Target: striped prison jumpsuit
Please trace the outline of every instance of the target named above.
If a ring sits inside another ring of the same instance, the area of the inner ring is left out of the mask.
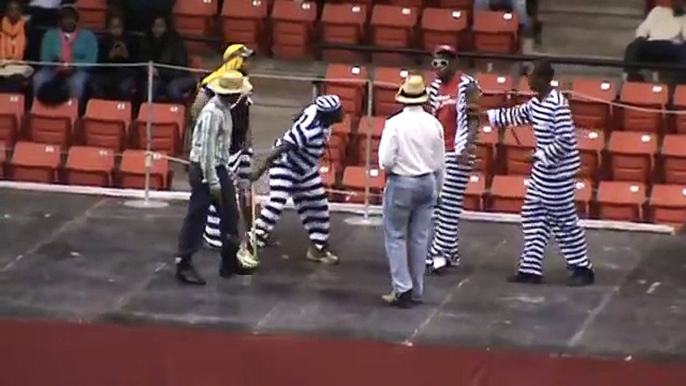
[[[253,154],[252,148],[245,148],[249,133],[249,111],[252,101],[249,96],[244,96],[232,106],[231,111],[233,122],[233,128],[231,136],[231,145],[229,150],[230,154],[228,167],[235,185],[237,194],[245,194],[250,188],[249,176]],[[221,239],[219,229],[219,223],[220,221],[216,206],[212,205],[209,209],[206,226],[204,232],[204,240],[207,245],[213,248],[221,248]],[[207,87],[203,87],[203,92],[211,95],[215,94]]]
[[[536,149],[522,212],[522,221],[524,237],[524,247],[519,264],[518,272],[542,276],[542,262],[550,236],[554,235],[569,268],[593,268],[587,256],[587,246],[585,232],[579,224],[575,203],[576,176],[580,169],[581,161],[569,104],[565,97],[560,91],[554,89],[542,100],[535,96],[527,103],[510,108],[488,110],[488,117],[491,124],[497,127],[509,126],[532,125],[536,141]]]
[[[253,235],[258,247],[264,247],[265,243],[276,224],[290,196],[313,245],[318,249],[322,250],[328,248],[330,229],[330,216],[327,196],[318,168],[319,161],[325,152],[325,148],[330,132],[330,128],[322,126],[318,120],[316,105],[312,104],[305,109],[302,114],[294,123],[291,129],[285,133],[283,137],[276,140],[276,147],[284,140],[295,146],[295,150],[289,150],[273,163],[268,170],[270,193],[268,203],[264,206],[255,222]]]
[[[469,75],[458,72],[444,85],[439,77],[431,83],[428,89],[429,97],[429,112],[436,116],[444,127],[446,149],[444,171],[439,204],[434,212],[434,228],[426,263],[436,269],[443,267],[449,262],[454,263],[459,262],[458,241],[458,227],[460,215],[463,210],[464,193],[472,171],[476,155],[471,154],[467,162],[459,163],[457,158],[468,149],[467,139],[469,131],[467,119],[467,107],[466,92],[470,84],[478,86],[477,80]]]

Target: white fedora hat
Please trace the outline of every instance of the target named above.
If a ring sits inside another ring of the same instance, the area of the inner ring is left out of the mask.
[[[421,104],[427,102],[429,97],[424,81],[423,75],[418,74],[409,74],[405,79],[404,84],[400,87],[398,92],[396,95],[396,100],[401,103],[406,104]]]
[[[215,93],[219,95],[249,94],[252,90],[252,86],[248,79],[242,75],[239,71],[229,70],[220,77],[216,79],[209,84],[210,89]]]

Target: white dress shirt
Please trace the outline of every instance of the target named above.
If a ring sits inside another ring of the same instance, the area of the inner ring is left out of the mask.
[[[441,124],[435,117],[428,113],[421,106],[407,106],[399,113],[386,120],[379,147],[379,162],[381,169],[389,173],[405,176],[417,176],[435,172],[441,170],[443,166],[445,149],[443,128]]]
[[[684,41],[684,35],[686,28],[686,16],[675,17],[672,8],[668,7],[657,6],[653,8],[646,18],[636,30],[636,37],[641,37],[646,38],[650,41],[671,41],[675,43],[680,43]]]

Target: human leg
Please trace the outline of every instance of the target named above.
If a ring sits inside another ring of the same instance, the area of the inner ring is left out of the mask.
[[[542,261],[544,257],[546,248],[551,235],[550,225],[548,221],[546,208],[543,202],[538,195],[534,194],[530,185],[522,210],[522,225],[524,237],[524,247],[521,255],[517,274],[509,279],[512,281],[519,282],[529,282],[540,283],[543,274],[542,267]]]
[[[203,236],[205,242],[209,247],[217,249],[221,249],[222,243],[220,232],[220,218],[219,214],[215,205],[211,205],[208,211],[207,220]]]
[[[255,221],[251,235],[250,240],[256,243],[256,247],[260,248],[264,247],[267,240],[280,217],[291,193],[297,174],[290,169],[279,165],[274,165],[269,170],[269,184],[270,190],[268,202],[262,208],[258,217]]]
[[[426,251],[428,247],[432,213],[437,198],[436,191],[436,177],[433,175],[417,178],[415,189],[415,194],[414,207],[411,213],[409,221],[408,238],[408,255],[410,275],[412,280],[412,299],[420,301],[423,296],[423,285],[426,266],[425,261]]]
[[[33,89],[34,95],[38,95],[40,88],[46,83],[52,79],[55,75],[54,71],[48,67],[44,67],[37,72],[33,77]]]
[[[72,98],[75,98],[81,103],[85,102],[86,91],[90,77],[90,75],[87,71],[79,69],[77,70],[69,77],[68,82],[70,90],[70,94]]]
[[[393,292],[383,298],[388,303],[405,307],[409,306],[413,285],[412,278],[410,274],[408,258],[408,230],[412,206],[412,189],[403,181],[404,177],[391,175],[388,179],[384,192],[383,211],[384,244],[389,264]]]

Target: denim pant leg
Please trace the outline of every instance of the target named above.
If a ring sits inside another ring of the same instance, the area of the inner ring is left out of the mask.
[[[48,67],[44,67],[37,72],[33,77],[33,89],[34,95],[37,95],[41,87],[55,76],[54,71]]]
[[[203,178],[203,173],[201,167],[195,163],[191,163],[189,167],[189,182],[191,189],[191,196],[188,205],[187,213],[178,237],[178,244],[177,257],[181,258],[182,262],[190,263],[193,254],[201,248],[203,232],[206,224],[207,214],[212,201],[208,185],[202,182]]]
[[[408,231],[408,254],[410,273],[413,286],[412,298],[419,301],[423,296],[423,287],[426,264],[427,251],[429,244],[431,229],[432,217],[438,193],[436,176],[430,175],[417,180],[418,184],[416,198],[418,199],[411,214]]]
[[[399,179],[403,177],[390,176],[384,191],[383,214],[384,239],[386,252],[389,262],[393,290],[397,293],[402,293],[412,289],[412,281],[409,270],[408,260],[407,235],[409,222],[411,211],[411,205],[412,192],[401,185]]]
[[[72,98],[76,98],[79,102],[83,102],[85,96],[90,75],[87,71],[79,69],[77,70],[69,77],[68,82],[70,90],[70,94]]]
[[[180,103],[184,102],[185,97],[185,93],[192,89],[195,85],[195,81],[193,77],[189,76],[180,76],[182,77],[175,78],[169,82],[168,82],[166,87],[167,97],[174,103]]]

